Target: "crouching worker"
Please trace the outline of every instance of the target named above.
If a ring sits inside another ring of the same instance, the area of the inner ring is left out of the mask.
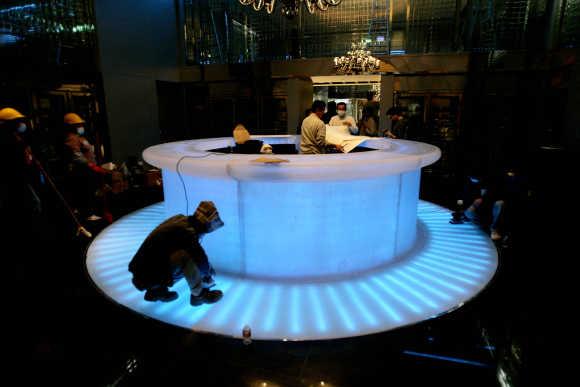
[[[190,302],[192,306],[215,303],[221,299],[224,294],[219,290],[210,290],[215,284],[213,277],[215,273],[209,262],[204,250],[200,243],[200,238],[224,225],[213,202],[209,201],[202,201],[192,216],[176,215],[164,221],[149,234],[129,264],[129,270],[133,275],[133,283],[137,289],[146,291],[144,298],[148,301],[156,301],[169,302],[178,298],[177,292],[168,289],[184,276],[191,290]]]

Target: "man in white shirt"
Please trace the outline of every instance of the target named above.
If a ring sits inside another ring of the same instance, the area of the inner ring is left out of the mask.
[[[326,153],[326,127],[321,117],[324,115],[325,106],[325,102],[319,100],[315,100],[312,105],[311,114],[303,120],[301,128],[301,137],[300,152],[303,154],[321,154]],[[340,151],[343,149],[338,145],[334,146]]]
[[[330,126],[347,126],[351,134],[354,135],[358,134],[359,130],[355,122],[354,118],[346,114],[347,105],[343,102],[339,102],[337,105],[337,112],[338,114],[332,117],[329,123]]]

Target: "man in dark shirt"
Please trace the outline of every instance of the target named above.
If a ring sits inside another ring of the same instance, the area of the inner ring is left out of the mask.
[[[337,105],[335,101],[329,101],[326,106],[327,110],[323,115],[321,119],[326,124],[328,124],[332,118],[333,117],[338,114],[337,113]]]
[[[387,112],[387,117],[391,120],[392,124],[390,130],[386,131],[385,136],[391,138],[399,138],[404,139],[408,138],[407,127],[408,129],[408,124],[407,120],[404,115],[402,109],[398,107],[391,107]]]
[[[199,241],[202,236],[223,226],[223,222],[220,218],[215,205],[210,201],[202,201],[192,216],[176,215],[166,220],[153,230],[145,240],[129,264],[129,271],[133,273],[133,283],[138,290],[146,290],[144,300],[168,302],[178,298],[178,293],[167,289],[184,276],[191,290],[190,304],[196,306],[205,303],[214,303],[222,299],[223,293],[218,290],[210,290],[215,284],[212,277],[215,273],[209,262],[204,250]]]

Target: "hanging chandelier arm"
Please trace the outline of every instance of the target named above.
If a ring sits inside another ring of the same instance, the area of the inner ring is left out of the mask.
[[[325,0],[317,0],[316,4],[319,9],[323,11],[326,11],[329,7],[329,5],[327,1]]]
[[[272,13],[275,7],[275,1],[277,0],[271,0],[265,4],[267,13],[270,14]]]
[[[307,9],[310,14],[313,14],[316,8],[316,0],[303,0]]]
[[[252,5],[254,10],[258,11],[261,10],[264,4],[264,0],[254,0],[253,4]]]
[[[322,11],[327,11],[330,6],[336,6],[340,4],[342,0],[281,0],[282,4],[281,9],[284,15],[291,18],[297,15],[300,9],[301,4],[304,3],[309,13],[313,14],[317,8]],[[247,6],[251,6],[255,11],[259,11],[263,8],[265,8],[268,14],[272,14],[275,8],[276,0],[237,0],[242,5]]]

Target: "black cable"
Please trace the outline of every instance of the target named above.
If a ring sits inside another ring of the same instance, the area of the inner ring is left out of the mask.
[[[181,181],[184,192],[186,204],[186,210],[185,215],[189,215],[189,204],[186,185],[185,184],[183,178],[179,169],[179,167],[182,161],[187,158],[196,159],[203,158],[207,157],[211,155],[225,155],[228,153],[206,153],[206,154],[198,156],[182,156],[178,161],[176,165],[176,171],[180,180]]]

